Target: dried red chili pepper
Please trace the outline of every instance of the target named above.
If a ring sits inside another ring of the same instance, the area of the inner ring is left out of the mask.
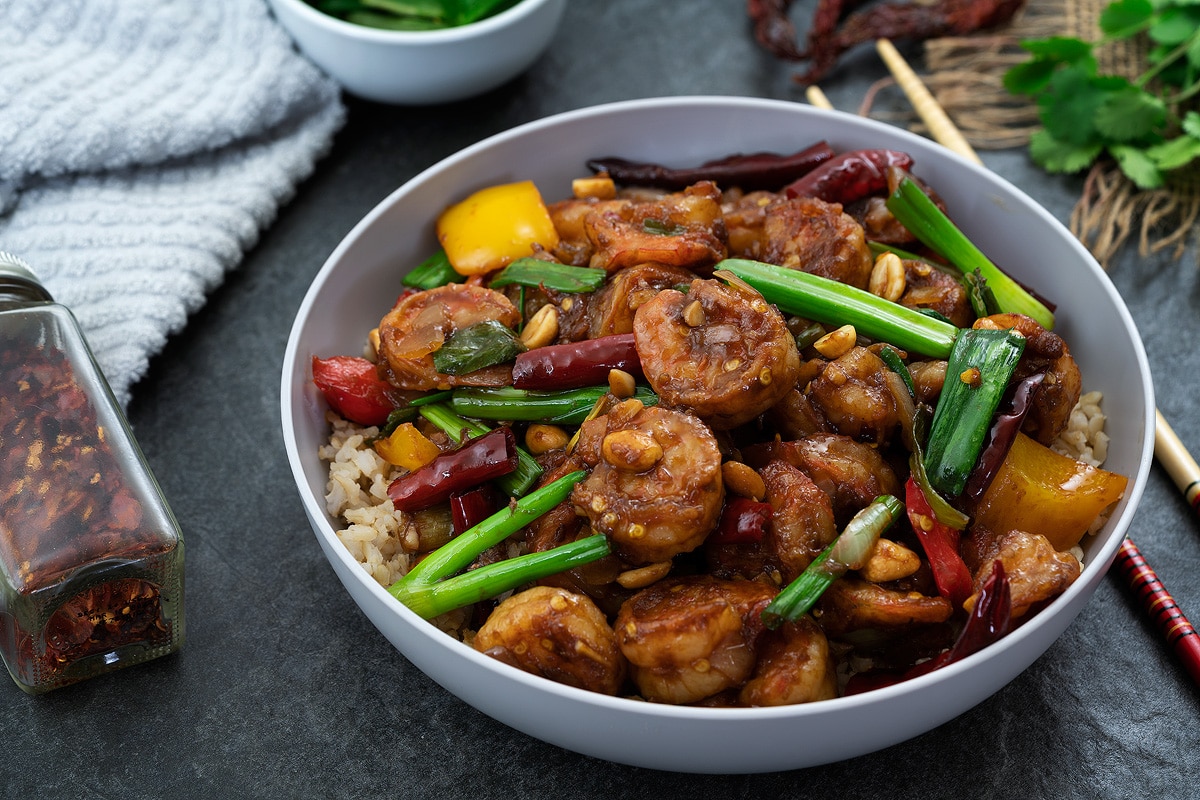
[[[587,163],[588,168],[597,172],[607,172],[614,181],[621,184],[653,187],[670,190],[679,190],[703,180],[712,181],[722,188],[737,187],[747,191],[760,190],[777,190],[804,175],[834,157],[834,151],[826,142],[821,141],[793,154],[768,153],[738,154],[707,162],[697,167],[672,168],[650,162],[635,162],[613,157],[591,159]]]
[[[959,552],[960,533],[937,520],[926,497],[914,479],[910,476],[905,485],[905,502],[907,514],[913,529],[924,549],[940,594],[948,599],[958,609],[971,594],[971,575]]]
[[[515,470],[518,463],[517,447],[514,434],[509,426],[501,426],[483,435],[468,441],[455,450],[443,453],[424,466],[398,478],[389,485],[387,493],[397,510],[408,512],[417,511],[447,500],[453,495],[475,487],[491,479],[505,475]]]
[[[349,356],[336,356],[326,359],[314,356],[312,360],[313,380],[333,410],[350,421],[362,425],[382,425],[390,414],[399,404],[398,390],[378,375],[376,365],[364,358]]]
[[[611,369],[620,369],[638,378],[642,376],[641,363],[637,353],[633,334],[614,334],[598,338],[536,348],[517,355],[513,367],[513,386],[518,389],[539,390],[567,389],[601,385],[607,382]]]
[[[453,533],[457,535],[479,523],[500,509],[501,496],[489,483],[470,490],[452,495],[449,499],[451,511]]]
[[[875,194],[880,194],[887,191],[889,168],[898,168],[907,171],[913,165],[913,158],[905,152],[887,149],[865,149],[841,153],[785,187],[784,192],[788,197],[813,197],[829,202],[847,204]]]
[[[1046,374],[1039,372],[1024,378],[1007,392],[993,420],[978,461],[967,482],[964,495],[976,501],[984,494],[1003,462],[1030,409],[1034,395],[1044,380]]]
[[[743,497],[732,497],[727,500],[716,530],[709,536],[708,541],[716,545],[757,542],[762,540],[772,516],[772,508],[770,504]]]
[[[795,78],[801,84],[810,85],[825,77],[833,68],[840,56],[857,45],[885,38],[896,40],[921,41],[942,36],[967,34],[996,26],[1008,21],[1024,4],[1024,0],[944,0],[934,3],[885,3],[847,15],[848,11],[860,4],[859,0],[820,0],[814,12],[806,47],[801,49],[780,42],[787,34],[784,25],[788,2],[754,2],[748,2],[748,13],[755,26],[756,39],[767,51],[780,58],[791,61],[809,60],[808,70]]]

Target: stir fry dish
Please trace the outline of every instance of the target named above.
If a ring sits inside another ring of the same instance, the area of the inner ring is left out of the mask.
[[[821,141],[797,153],[737,155],[682,169],[615,158],[590,160],[568,198],[547,203],[529,180],[488,187],[442,211],[436,221],[439,251],[398,279],[396,304],[364,336],[364,353],[314,356],[313,380],[328,402],[332,436],[320,455],[330,466],[327,507],[348,550],[399,602],[474,648],[516,668],[583,689],[653,702],[710,706],[767,706],[823,700],[894,684],[971,655],[1037,614],[1081,575],[1082,538],[1100,529],[1128,479],[1105,469],[1104,415],[1055,325],[1054,305],[1010,277],[967,239],[907,153],[890,150],[837,151]]]

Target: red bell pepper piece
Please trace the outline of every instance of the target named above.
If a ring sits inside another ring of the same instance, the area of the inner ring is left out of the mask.
[[[955,607],[960,607],[971,594],[971,575],[959,552],[960,535],[958,531],[938,521],[924,494],[911,476],[905,484],[906,508],[907,514],[913,529],[925,550],[936,583],[941,594],[949,599]]]
[[[456,449],[441,454],[422,467],[398,478],[389,485],[387,493],[397,510],[408,512],[417,511],[448,500],[452,495],[474,488],[491,479],[505,475],[515,470],[518,464],[517,445],[511,427],[501,426],[481,436],[469,440]]]
[[[325,359],[314,356],[312,360],[313,380],[333,410],[350,421],[362,425],[381,425],[385,423],[389,414],[400,405],[398,390],[378,375],[375,364],[364,358],[349,356],[337,356]]]
[[[770,504],[743,497],[732,497],[727,500],[716,530],[710,536],[708,540],[717,545],[756,542],[761,541],[772,516],[772,508]]]
[[[611,369],[620,369],[638,378],[643,375],[634,340],[634,334],[609,335],[588,340],[534,348],[518,355],[513,365],[513,384],[517,389],[540,390],[556,390],[606,384]]]

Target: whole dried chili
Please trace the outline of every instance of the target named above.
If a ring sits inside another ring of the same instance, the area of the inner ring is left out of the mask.
[[[1003,462],[1032,405],[1034,395],[1045,379],[1045,373],[1039,372],[1024,378],[1009,390],[994,418],[979,459],[965,487],[964,495],[976,501],[984,494]]]
[[[595,158],[587,162],[588,169],[598,172],[607,172],[616,183],[674,190],[679,190],[703,180],[712,181],[722,188],[738,187],[746,191],[761,190],[777,190],[804,175],[834,157],[834,150],[822,140],[796,153],[784,154],[764,152],[749,154],[736,154],[706,162],[697,167],[672,168],[650,162],[636,162],[614,157]]]
[[[517,445],[511,427],[501,426],[481,436],[469,440],[455,450],[441,454],[424,466],[394,480],[386,491],[396,510],[408,512],[418,511],[448,500],[453,495],[475,487],[487,481],[513,472],[518,464]]]
[[[846,14],[853,8],[861,4],[860,0],[820,0],[814,12],[805,48],[790,46],[781,41],[787,34],[788,21],[786,15],[790,2],[758,2],[748,0],[748,14],[754,25],[756,40],[772,55],[790,61],[809,61],[808,70],[795,78],[800,84],[811,85],[828,75],[843,54],[858,45],[884,38],[896,40],[921,41],[942,36],[960,36],[999,25],[1010,20],[1024,4],[1024,0],[943,0],[939,2],[883,3],[862,11]]]
[[[619,369],[636,377],[642,376],[641,363],[635,346],[633,334],[615,334],[599,338],[535,348],[517,356],[513,368],[513,386],[525,390],[549,390],[577,388],[605,384],[611,369]]]
[[[907,171],[915,161],[908,153],[887,149],[865,149],[842,153],[823,163],[804,176],[786,186],[783,192],[789,197],[813,197],[829,202],[836,202],[845,205],[872,195],[886,192],[889,186],[889,169],[897,168]]]

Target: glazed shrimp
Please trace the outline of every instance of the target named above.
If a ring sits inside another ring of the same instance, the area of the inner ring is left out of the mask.
[[[773,706],[805,703],[837,697],[836,665],[824,632],[808,615],[764,634],[760,647],[760,653],[752,676],[742,688],[738,698],[746,706]]]
[[[631,564],[656,564],[698,547],[718,522],[724,496],[720,453],[714,436],[700,420],[690,414],[658,407],[646,407],[633,398],[619,404],[607,414],[583,424],[576,451],[584,463],[592,467],[591,475],[574,488],[571,499],[577,511],[588,518],[593,530],[608,535],[614,553]]]
[[[750,675],[756,662],[756,644],[764,629],[759,616],[776,592],[765,584],[742,580],[722,580],[703,575],[663,580],[639,592],[623,605],[614,625],[618,643],[630,666],[630,674],[645,700],[690,704],[742,684]]]
[[[772,204],[766,208],[763,230],[764,241],[762,260],[832,279],[863,289],[867,287],[873,264],[873,259],[862,228],[853,218],[844,213],[840,204],[825,202],[815,198],[802,197]]]
[[[899,409],[887,378],[889,370],[880,357],[866,348],[856,346],[827,364],[820,374],[810,382],[806,391],[815,407],[836,432],[849,436],[859,441],[882,445],[888,443],[900,426]]]
[[[729,429],[753,420],[781,400],[794,385],[800,370],[799,351],[780,313],[749,287],[727,286],[717,280],[693,280],[687,293],[666,289],[641,306],[633,318],[636,345],[647,380],[666,404],[689,409],[715,429]]]
[[[716,186],[710,182],[701,182],[679,193],[666,195],[653,202],[626,201],[616,206],[604,205],[583,217],[586,234],[593,247],[589,266],[612,272],[642,263],[651,262],[692,269],[707,269],[726,256],[725,230]]]
[[[507,367],[492,367],[457,376],[439,374],[434,367],[432,355],[454,331],[485,321],[493,320],[513,328],[520,320],[519,312],[503,293],[468,284],[450,284],[406,296],[383,318],[379,326],[379,356],[388,380],[400,389],[424,391],[462,386],[501,386],[511,382],[511,370]]]
[[[695,278],[694,274],[684,268],[655,263],[646,263],[623,269],[611,276],[604,286],[595,293],[590,302],[589,339],[612,334],[633,333],[635,312],[643,304],[651,299],[662,290],[681,284],[688,284]]]
[[[621,688],[626,672],[626,665],[613,632],[604,615],[588,597],[559,588],[537,586],[514,595],[502,602],[479,630],[472,644],[479,651],[531,673],[565,684],[613,696]]]

